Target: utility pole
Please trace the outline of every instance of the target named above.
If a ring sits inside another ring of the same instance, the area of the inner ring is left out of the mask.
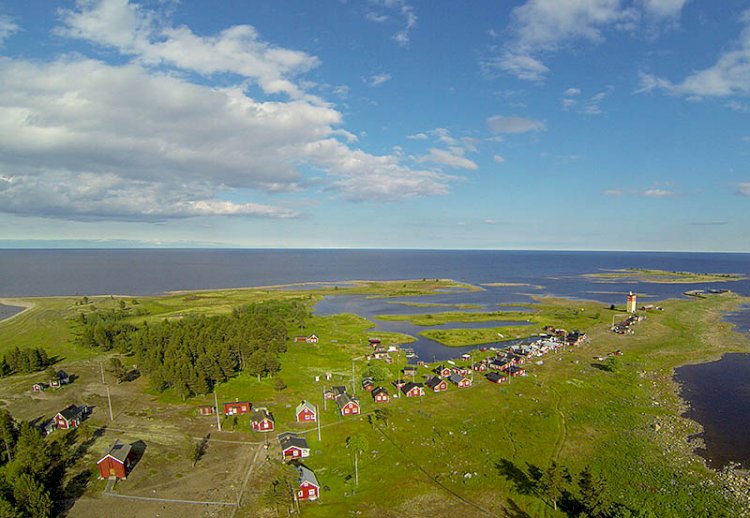
[[[106,385],[109,413],[110,421],[113,421],[112,405],[111,400],[110,390],[108,385]]]
[[[323,399],[324,405],[324,411],[327,410],[327,401],[325,395],[325,387],[321,387]]]
[[[213,394],[214,396],[214,409],[216,414],[217,424],[218,430],[221,431],[221,421],[220,421],[218,405],[217,401],[217,397],[215,389]]]
[[[352,394],[354,394],[356,390],[355,383],[354,364],[354,359],[352,359]]]
[[[99,362],[100,365],[101,379],[102,384],[105,384],[104,373],[103,365],[102,362]]]
[[[316,404],[316,415],[318,439],[319,442],[321,442],[321,431],[320,416],[318,407]]]

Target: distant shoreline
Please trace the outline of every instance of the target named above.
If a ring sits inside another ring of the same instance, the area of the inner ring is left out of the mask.
[[[24,309],[7,317],[3,319],[0,319],[0,323],[3,323],[13,319],[25,313],[35,307],[34,303],[26,301],[22,301],[17,299],[0,298],[0,305],[11,307],[20,307]]]

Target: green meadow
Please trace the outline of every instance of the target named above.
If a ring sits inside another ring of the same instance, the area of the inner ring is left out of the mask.
[[[500,320],[531,321],[532,325],[453,331],[439,340],[452,345],[498,340],[496,332],[538,333],[545,325],[585,331],[589,338],[584,345],[548,355],[526,366],[528,375],[497,386],[475,373],[473,386],[414,398],[399,398],[377,406],[360,385],[363,374],[374,370],[392,395],[395,391],[390,382],[402,376],[405,357],[396,353],[392,364],[366,359],[374,323],[356,315],[309,316],[303,329],[289,329],[289,336],[318,334],[318,344],[290,343],[278,375],[260,379],[242,373],[215,388],[219,402],[238,399],[269,408],[276,420],[276,431],[270,435],[270,461],[249,474],[240,509],[216,510],[216,516],[286,516],[289,505],[270,496],[282,469],[275,434],[287,430],[305,433],[313,455],[304,464],[314,471],[322,487],[319,501],[299,504],[302,516],[418,516],[456,512],[468,516],[572,516],[580,499],[576,478],[587,466],[602,484],[598,494],[612,516],[738,516],[748,508],[730,488],[724,475],[710,469],[693,451],[692,437],[700,426],[681,416],[685,407],[671,374],[676,366],[716,359],[726,352],[750,352],[750,344],[721,319],[721,314],[747,301],[730,293],[698,299],[664,301],[662,311],[648,313],[632,335],[612,335],[608,326],[624,313],[596,303],[543,298],[530,305],[534,311],[454,312],[380,318],[408,320],[419,325]],[[321,287],[281,287],[166,294],[160,297],[107,297],[27,299],[35,306],[0,325],[0,354],[13,347],[42,346],[59,359],[57,366],[81,374],[80,385],[93,386],[98,380],[97,361],[116,355],[74,345],[81,313],[126,307],[134,322],[226,313],[243,304],[281,298],[304,301],[309,307],[326,295],[356,294],[375,297],[426,294],[450,287],[473,288],[439,280],[364,282]],[[214,417],[194,417],[195,406],[214,403],[212,394],[183,400],[171,392],[151,393],[141,381],[117,385],[123,399],[143,400],[168,411],[146,412],[137,430],[153,438],[164,429],[259,444],[267,436],[249,431],[249,417],[222,418],[223,435],[217,435]],[[40,411],[25,411],[30,397],[27,384],[34,376],[0,379],[0,400],[15,416],[31,418]],[[361,400],[362,416],[341,417],[334,402],[322,400],[323,388],[343,384]],[[562,482],[565,497],[554,501],[539,483],[539,475],[555,463],[569,474]],[[303,399],[320,406],[320,441],[315,425],[294,423],[294,408]],[[145,494],[169,482],[156,470],[149,471],[149,479],[138,483],[137,467],[133,478]],[[413,336],[376,332],[385,345],[409,344]],[[592,358],[620,349],[623,353],[611,369]],[[358,485],[354,477],[354,449],[347,446],[353,436],[365,447],[358,453]],[[95,501],[103,486],[92,481],[81,499]],[[145,454],[170,458],[175,452],[157,444]],[[208,463],[198,462],[194,469],[186,465],[179,477],[210,469]],[[63,392],[50,395],[49,408],[69,403]],[[100,408],[91,421],[105,428],[109,425]],[[434,365],[419,368],[416,381],[423,381]],[[487,335],[471,338],[462,333],[479,331]],[[488,355],[474,351],[472,361]],[[223,450],[208,444],[216,457]]]

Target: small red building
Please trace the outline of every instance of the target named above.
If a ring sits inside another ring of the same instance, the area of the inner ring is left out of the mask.
[[[300,475],[298,480],[299,484],[299,488],[297,495],[299,500],[306,500],[315,501],[319,496],[319,490],[320,486],[313,472],[304,466],[299,466]]]
[[[315,422],[317,418],[316,408],[312,404],[308,402],[303,400],[296,408],[295,415],[296,413],[296,422]]]
[[[448,377],[451,373],[451,369],[442,365],[440,365],[434,369],[434,372],[439,376],[444,377]]]
[[[358,401],[347,394],[344,394],[337,396],[335,400],[340,409],[341,416],[352,415],[356,415],[360,414],[360,406]]]
[[[424,389],[422,383],[412,383],[410,382],[401,387],[401,391],[405,394],[406,397],[419,397],[424,396]]]
[[[270,414],[266,408],[256,408],[251,415],[251,426],[254,431],[265,432],[273,431],[275,427],[275,423],[272,414]]]
[[[484,362],[477,362],[472,365],[473,370],[478,372],[482,372],[486,371],[487,367],[486,363]]]
[[[375,402],[381,403],[384,402],[389,402],[390,396],[388,392],[385,388],[381,387],[377,387],[371,393]]]
[[[310,456],[310,449],[305,438],[289,432],[286,432],[279,435],[278,437],[282,453],[282,458],[284,461],[305,458]]]
[[[425,385],[432,389],[435,392],[441,392],[447,390],[447,382],[443,379],[435,376],[425,381]]]
[[[131,445],[122,443],[118,440],[111,448],[108,453],[97,462],[100,478],[109,478],[114,477],[125,480],[132,466],[132,458]]]
[[[472,380],[459,374],[455,373],[448,378],[449,382],[450,381],[455,385],[460,388],[466,388],[472,386]]]
[[[225,415],[230,415],[245,414],[250,412],[252,405],[248,402],[231,402],[229,403],[224,403],[223,408]]]
[[[500,384],[507,380],[506,376],[498,372],[488,372],[490,373],[486,374],[486,379],[491,382],[499,384]]]
[[[53,419],[56,428],[61,429],[77,428],[84,418],[87,408],[85,405],[79,407],[73,404],[71,404],[56,415]]]

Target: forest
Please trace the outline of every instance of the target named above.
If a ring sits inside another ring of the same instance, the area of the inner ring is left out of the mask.
[[[280,370],[279,354],[286,351],[290,329],[302,329],[308,312],[306,306],[299,301],[270,301],[235,308],[230,315],[208,316],[198,315],[152,323],[144,322],[138,325],[127,319],[128,313],[121,309],[80,315],[83,327],[78,339],[79,345],[117,351],[133,356],[139,371],[148,375],[152,387],[159,391],[173,389],[182,399],[212,391],[215,384],[226,381],[241,371],[260,377],[272,375]]]

